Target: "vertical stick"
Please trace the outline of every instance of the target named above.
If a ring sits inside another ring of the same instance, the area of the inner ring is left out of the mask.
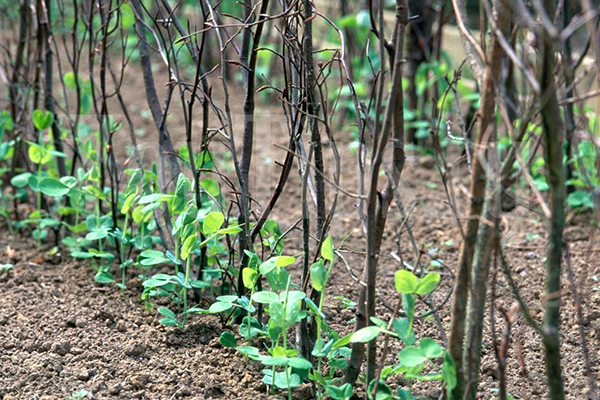
[[[563,249],[563,231],[565,220],[565,172],[563,164],[563,154],[562,147],[565,131],[560,108],[557,101],[556,90],[554,79],[554,43],[540,28],[540,36],[542,40],[539,59],[540,64],[539,79],[541,90],[541,107],[545,164],[547,168],[547,180],[549,187],[549,205],[551,214],[546,257],[546,294],[544,325],[545,334],[543,339],[546,355],[546,373],[548,381],[549,399],[554,400],[564,400],[564,391],[562,377],[560,350],[560,337],[559,333],[560,317],[561,266]],[[553,16],[555,12],[553,0],[544,0],[544,6],[547,14]]]
[[[461,247],[454,291],[454,300],[452,308],[452,316],[449,339],[449,351],[454,359],[457,369],[457,384],[453,392],[453,398],[462,399],[466,384],[466,371],[463,365],[463,358],[467,311],[467,302],[471,285],[471,272],[474,254],[478,239],[479,221],[483,208],[486,192],[486,176],[484,168],[485,157],[489,141],[495,140],[494,113],[495,108],[496,86],[499,80],[504,52],[495,36],[493,36],[489,56],[489,65],[484,72],[480,113],[481,117],[478,128],[473,156],[470,184],[470,200],[467,225],[465,231],[465,239]],[[508,0],[502,0],[499,5],[497,25],[506,32],[509,27],[511,14],[508,10]],[[469,48],[468,40],[463,39],[464,48]],[[454,0],[456,12],[461,6],[455,3],[463,3]],[[471,60],[471,66],[478,65],[476,61]],[[484,296],[480,301],[486,301]],[[487,261],[489,269],[489,256]]]
[[[370,317],[375,316],[375,307],[377,268],[379,253],[389,207],[393,198],[393,188],[397,185],[404,163],[403,136],[404,138],[402,72],[404,36],[406,27],[408,23],[408,5],[407,0],[396,0],[396,23],[394,41],[392,45],[395,49],[392,67],[392,79],[389,97],[380,134],[373,153],[374,154],[370,169],[369,183],[367,187],[367,212],[366,253],[364,271],[367,284],[366,290],[362,287],[358,303],[355,330],[360,329],[370,323]],[[382,192],[378,191],[377,184],[385,151],[391,138],[393,147],[392,152],[392,182],[388,182]],[[364,355],[364,345],[354,344],[345,380],[352,383],[356,381]],[[367,352],[367,383],[374,379],[376,375],[377,357],[376,339],[368,343]]]
[[[45,66],[45,109],[53,114],[56,114],[53,92],[53,53],[51,44],[52,38],[51,28],[52,20],[52,5],[51,0],[46,0],[45,8],[44,6],[40,7],[46,11],[45,21],[40,22],[42,23],[44,28],[44,39],[46,43]],[[58,124],[58,118],[55,117],[52,125],[53,143],[57,152],[64,152],[61,134]],[[59,173],[61,177],[67,175],[64,157],[56,157],[56,161]]]

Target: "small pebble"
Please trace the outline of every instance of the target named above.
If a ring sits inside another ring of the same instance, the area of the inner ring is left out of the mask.
[[[82,319],[77,319],[76,322],[76,326],[79,328],[83,328],[87,326],[88,324],[88,322],[86,320]]]
[[[121,384],[117,384],[113,386],[110,386],[108,390],[109,394],[113,395],[117,395],[121,392],[123,388],[122,388]]]
[[[116,325],[116,330],[122,333],[123,333],[127,332],[127,328],[126,324],[123,321],[119,321]]]
[[[134,357],[139,356],[145,353],[146,350],[144,345],[137,343],[139,344],[136,344],[132,347],[127,350],[126,350],[125,354],[129,356]]]
[[[435,158],[434,158],[430,156],[424,156],[420,158],[419,162],[420,166],[426,169],[431,169],[435,167]]]
[[[64,356],[70,352],[70,343],[71,342],[65,341],[55,344],[53,351],[56,355],[57,354],[61,356]]]
[[[90,378],[90,373],[87,369],[83,369],[79,371],[76,374],[77,379],[78,379],[82,381],[88,381]]]

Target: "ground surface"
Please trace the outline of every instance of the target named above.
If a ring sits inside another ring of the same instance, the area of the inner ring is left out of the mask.
[[[218,318],[210,316],[193,317],[184,332],[160,326],[155,310],[146,311],[140,298],[142,282],[132,274],[129,289],[124,296],[116,287],[99,286],[93,282],[93,271],[87,264],[71,260],[64,254],[51,256],[35,249],[35,244],[19,236],[9,235],[5,228],[0,238],[0,261],[14,263],[14,274],[0,277],[0,399],[63,398],[82,389],[88,390],[94,398],[141,398],[154,399],[187,398],[257,399],[268,398],[258,363],[244,361],[240,355],[219,345],[218,338],[223,326]],[[434,306],[439,305],[449,292],[461,238],[455,219],[448,206],[439,175],[428,159],[410,157],[404,173],[401,189],[417,243],[447,266],[442,283],[433,297]],[[515,278],[535,317],[542,320],[545,228],[541,218],[521,206],[503,218],[504,236]],[[569,214],[566,234],[572,253],[572,262],[582,299],[584,323],[595,373],[600,373],[600,291],[592,290],[599,285],[591,277],[600,276],[599,249],[589,222],[593,216]],[[539,338],[520,316],[514,327],[507,371],[509,391],[517,399],[545,399],[543,349]],[[286,153],[271,144],[285,144],[287,136],[281,125],[264,121],[282,121],[278,107],[271,106],[261,109],[253,164],[257,178],[252,184],[258,210],[267,202],[280,170],[273,160],[282,161]],[[564,285],[562,321],[562,346],[567,397],[574,400],[586,399],[586,381],[578,323],[569,285]],[[356,275],[360,275],[364,242],[353,198],[341,195],[330,233],[337,244],[350,233],[341,252]],[[331,278],[325,311],[333,327],[343,334],[351,332],[353,312],[343,308],[336,295],[356,300],[359,287],[339,260]],[[394,297],[393,273],[402,266],[391,254],[396,250],[396,231],[400,226],[397,205],[393,205],[380,263],[380,294],[391,302]],[[283,197],[271,216],[286,229],[299,218],[300,179],[293,171]],[[498,384],[489,328],[485,326],[480,399],[493,399]],[[155,135],[144,102],[132,89],[126,93],[136,125],[145,132],[138,140],[152,150]],[[356,192],[355,154],[347,149],[348,138],[340,137],[339,142],[342,158],[341,187]],[[415,328],[418,337],[430,336],[443,343],[444,339],[433,317],[418,321]],[[498,276],[497,306],[509,309],[513,302],[502,274]],[[298,254],[301,248],[300,233],[294,231],[286,241],[286,254]],[[175,113],[169,122],[176,147],[182,144],[181,122]],[[399,242],[405,262],[414,262],[408,235],[404,231]],[[450,320],[448,303],[438,311],[439,323],[447,332]],[[414,385],[415,393],[435,399],[439,394],[426,385]],[[141,77],[134,74],[127,77],[127,86],[141,88]],[[301,387],[295,393],[297,399],[311,398],[310,387]],[[459,207],[466,201],[459,187],[464,180],[455,178]],[[328,154],[327,167],[330,174],[336,167]],[[379,311],[384,320],[390,315],[380,303]],[[125,146],[118,146],[119,158],[125,159]],[[504,324],[498,316],[497,327],[499,337]],[[395,354],[389,354],[388,363],[396,362]],[[407,384],[396,379],[392,384]],[[328,187],[329,199],[334,191]]]

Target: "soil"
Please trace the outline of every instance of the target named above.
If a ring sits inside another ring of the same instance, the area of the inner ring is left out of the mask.
[[[70,259],[63,249],[49,256],[50,244],[37,251],[34,242],[4,230],[0,238],[1,261],[14,264],[14,272],[0,278],[0,399],[49,399],[64,398],[85,388],[96,399],[162,399],[179,398],[262,399],[270,398],[262,381],[261,366],[220,345],[217,340],[223,329],[238,329],[224,326],[217,316],[193,316],[184,331],[161,326],[156,310],[146,310],[141,298],[141,280],[131,273],[128,290],[124,295],[117,287],[95,285],[91,266]],[[432,259],[440,259],[447,268],[434,267],[443,274],[442,283],[432,298],[434,307],[440,307],[436,316],[418,320],[415,327],[417,337],[429,336],[443,343],[446,339],[438,325],[447,331],[450,323],[450,303],[442,304],[452,288],[452,279],[461,240],[455,217],[447,203],[440,177],[429,158],[410,155],[404,172],[400,189],[417,245],[432,255],[424,258],[427,267]],[[545,228],[543,218],[526,209],[528,194],[517,192],[520,203],[516,210],[503,216],[503,235],[514,277],[535,318],[542,322],[543,314]],[[354,198],[341,194],[330,231],[336,244],[349,235],[341,249],[348,266],[338,260],[329,283],[325,312],[334,328],[344,335],[352,330],[353,311],[344,308],[338,296],[357,300],[359,285],[350,277],[349,268],[359,277],[362,269],[364,241]],[[583,311],[583,323],[595,375],[600,376],[600,292],[593,278],[600,276],[599,250],[591,220],[593,215],[570,213],[566,233]],[[513,326],[507,368],[508,389],[515,399],[541,399],[546,397],[543,347],[539,337],[519,316]],[[255,179],[252,183],[256,212],[267,202],[278,176],[280,167],[273,160],[281,162],[286,154],[272,143],[286,144],[287,135],[278,106],[271,104],[258,109],[257,137],[253,161]],[[566,272],[563,277],[561,344],[567,399],[587,399],[587,381],[575,305]],[[396,232],[401,225],[398,206],[393,204],[381,254],[379,272],[381,297],[394,304],[393,273],[402,267],[393,255],[397,249]],[[153,149],[155,135],[152,123],[145,112],[146,104],[139,94],[143,87],[140,73],[127,74],[125,86],[137,89],[124,92],[135,124],[142,134],[138,139],[141,148]],[[272,216],[285,230],[300,218],[299,204],[301,181],[294,171]],[[494,399],[498,376],[489,325],[485,325],[479,399]],[[341,187],[350,192],[357,191],[355,154],[348,149],[349,139],[342,129],[337,143],[341,153]],[[496,291],[496,329],[499,341],[505,325],[498,309],[510,309],[514,301],[503,275],[499,272]],[[168,123],[177,149],[183,143],[183,122],[175,111]],[[286,239],[286,254],[299,254],[301,249],[300,231],[294,231]],[[403,260],[411,264],[415,258],[405,229],[399,240]],[[454,177],[459,215],[466,201],[460,187],[466,183],[463,172]],[[415,383],[413,389],[416,395],[436,399],[439,395],[432,385]],[[115,146],[120,164],[126,159],[127,132]],[[294,399],[313,398],[309,387],[305,385],[294,391]],[[329,176],[336,169],[328,144],[326,165]],[[386,321],[390,314],[380,301],[377,312]],[[386,359],[394,364],[398,348],[396,344]],[[224,157],[224,146],[216,142],[218,156]],[[299,279],[297,267],[292,269],[295,281]],[[328,185],[328,199],[332,198],[334,190]],[[390,383],[406,385],[404,381],[396,379]],[[419,312],[428,308],[419,303]],[[283,398],[286,393],[278,392],[276,397]],[[235,118],[238,128],[242,118]],[[153,160],[151,153],[144,159]],[[239,112],[241,104],[234,102]]]

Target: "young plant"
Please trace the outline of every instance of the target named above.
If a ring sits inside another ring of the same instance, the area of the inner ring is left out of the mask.
[[[175,275],[159,274],[154,276],[144,282],[145,291],[143,296],[145,300],[155,296],[167,296],[177,303],[180,314],[179,318],[173,311],[166,307],[157,309],[165,318],[159,320],[163,324],[169,326],[177,326],[182,329],[185,327],[188,313],[205,313],[210,312],[197,307],[188,308],[188,291],[192,288],[202,290],[210,286],[211,284],[200,279],[193,279],[191,270],[193,256],[200,256],[200,249],[208,243],[225,235],[238,233],[240,229],[236,224],[221,228],[225,221],[225,217],[220,211],[214,211],[207,214],[197,209],[193,202],[188,202],[183,208],[181,213],[176,219],[174,229],[177,234],[177,241],[182,244],[179,253],[179,257],[168,253],[166,255],[159,251],[149,250],[142,252],[138,258],[138,264],[145,267],[158,264],[171,262],[175,265],[176,271]],[[179,265],[184,265],[184,272],[179,271]],[[178,197],[171,197],[171,203],[176,201]],[[200,241],[199,234],[207,239]],[[172,211],[176,209],[172,204],[171,206]]]
[[[31,162],[36,165],[36,173],[25,172],[14,176],[11,180],[11,184],[18,188],[29,187],[36,195],[36,210],[30,213],[26,220],[22,221],[22,225],[34,225],[33,236],[37,241],[38,250],[41,246],[41,242],[48,236],[47,228],[54,228],[60,225],[59,221],[51,216],[43,209],[42,196],[61,197],[65,195],[78,183],[74,177],[66,177],[56,178],[55,157],[67,157],[64,153],[54,150],[52,144],[43,142],[43,132],[52,126],[55,116],[49,112],[44,113],[39,110],[35,110],[32,118],[34,126],[40,131],[38,143],[28,142],[28,156]]]
[[[288,398],[291,399],[291,390],[301,384],[302,376],[306,376],[313,365],[307,360],[298,356],[298,351],[290,347],[288,339],[288,329],[307,316],[307,312],[302,310],[301,303],[307,296],[304,292],[291,290],[291,277],[285,270],[285,266],[291,265],[295,261],[295,257],[283,256],[277,256],[269,259],[261,264],[256,271],[253,267],[246,268],[244,274],[244,285],[253,288],[249,303],[235,296],[226,296],[229,298],[220,298],[218,302],[213,304],[209,311],[214,312],[228,311],[235,306],[249,313],[239,328],[240,335],[248,340],[255,337],[259,337],[269,340],[271,344],[267,348],[268,355],[261,355],[259,348],[250,345],[238,346],[231,334],[222,336],[221,344],[231,347],[235,347],[241,354],[272,368],[263,370],[264,375],[263,382],[268,385],[288,392]],[[269,316],[269,320],[266,326],[262,326],[258,320],[251,316],[253,302],[263,304]],[[256,283],[259,274],[266,277],[271,276],[270,282],[274,283],[273,291],[255,291],[252,283]],[[282,275],[287,277],[284,288],[281,290],[281,280]]]
[[[123,224],[120,228],[116,227],[113,233],[115,239],[119,241],[120,257],[121,262],[120,267],[122,274],[121,283],[117,285],[124,290],[126,289],[126,277],[128,267],[134,263],[133,259],[129,258],[127,255],[126,249],[132,247],[132,237],[129,233],[130,225],[131,211],[139,197],[139,184],[142,180],[143,174],[142,170],[136,169],[131,173],[131,177],[126,187],[124,194],[125,199],[121,207],[120,212],[124,217]]]
[[[238,345],[234,336],[228,332],[224,332],[219,340],[223,346],[234,347],[242,354],[271,368],[263,370],[264,375],[263,382],[274,388],[287,391],[290,398],[292,389],[296,387],[305,379],[313,380],[319,387],[318,397],[322,398],[327,394],[335,399],[349,399],[352,395],[352,386],[348,384],[337,386],[340,382],[335,373],[346,368],[350,350],[341,340],[338,334],[329,327],[323,312],[326,284],[333,265],[334,255],[332,239],[328,237],[322,245],[321,259],[311,267],[311,279],[313,286],[320,294],[318,306],[303,291],[293,290],[292,278],[286,267],[296,262],[294,257],[278,255],[261,262],[255,253],[247,252],[249,259],[248,267],[242,271],[244,286],[251,291],[248,297],[222,296],[210,307],[209,312],[214,313],[229,312],[230,317],[234,317],[238,312],[246,313],[238,330],[239,335],[247,341],[247,345]],[[312,314],[317,322],[318,338],[311,353],[318,360],[316,369],[311,362],[299,356],[298,351],[290,347],[288,339],[288,331],[304,319]],[[268,322],[264,325],[252,314],[256,312],[255,303],[263,305],[268,316]],[[268,340],[267,355],[261,354],[260,349],[252,345],[252,340]],[[259,290],[258,282],[265,279],[271,290],[264,289]],[[324,373],[323,364],[327,359],[328,373]],[[280,246],[278,241],[270,242],[272,248]],[[327,333],[328,342],[323,341],[322,333]],[[324,263],[329,261],[329,268]],[[301,307],[304,301],[306,308]]]
[[[371,318],[374,325],[366,327],[341,339],[334,346],[357,342],[368,342],[381,334],[387,335],[386,340],[393,338],[399,339],[405,346],[398,354],[399,365],[383,366],[378,380],[370,381],[368,387],[368,395],[370,399],[386,399],[399,398],[403,400],[414,400],[411,390],[412,382],[416,380],[429,381],[437,380],[443,382],[449,395],[451,391],[456,385],[456,369],[453,358],[434,340],[426,337],[421,339],[417,345],[413,328],[415,316],[415,303],[419,296],[429,295],[439,285],[440,277],[439,273],[429,273],[420,279],[409,270],[400,270],[395,273],[395,287],[399,295],[401,304],[406,317],[398,318],[394,316],[387,324],[383,321],[376,318]],[[397,388],[395,396],[392,390],[386,383],[386,378],[400,373],[409,383],[409,389]],[[432,361],[441,357],[443,359],[441,368]],[[433,372],[423,373],[426,369],[433,370]]]

